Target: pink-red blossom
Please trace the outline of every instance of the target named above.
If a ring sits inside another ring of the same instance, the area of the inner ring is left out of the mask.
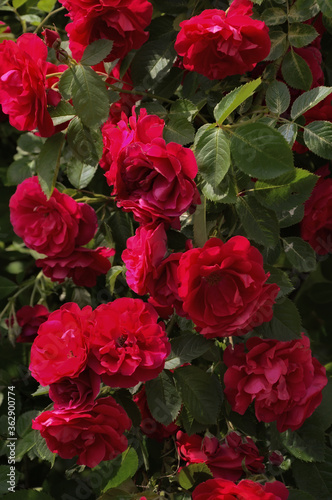
[[[322,390],[327,383],[326,370],[311,354],[309,338],[302,334],[302,338],[290,341],[269,340],[252,337],[246,342],[246,351],[244,344],[235,345],[233,350],[230,345],[224,352],[224,362],[228,368],[224,377],[225,388],[224,392],[233,410],[243,415],[251,403],[254,403],[256,417],[259,421],[268,422],[276,421],[278,431],[283,432],[289,429],[294,431],[301,427],[305,421],[314,411],[321,402],[322,398]]]
[[[180,23],[181,29],[177,36],[175,44],[175,49],[179,55],[183,56],[183,66],[190,71],[195,71],[211,79],[222,79],[231,75],[242,74],[253,69],[257,63],[263,60],[269,53],[271,45],[267,27],[263,21],[252,19],[252,2],[245,0],[234,0],[227,12],[217,9],[207,9],[200,14]]]
[[[260,252],[250,244],[249,240],[242,236],[234,236],[225,243],[217,238],[212,238],[207,241],[203,248],[195,248],[183,253],[179,261],[178,274],[180,284],[178,290],[179,295],[183,302],[183,309],[197,326],[201,334],[209,338],[245,334],[256,326],[271,320],[273,314],[272,307],[279,290],[277,284],[266,284],[269,274],[265,273],[263,266],[263,258]]]
[[[104,460],[111,460],[127,449],[128,441],[123,433],[131,428],[131,421],[124,410],[112,397],[108,396],[97,400],[91,409],[79,411],[68,409],[42,412],[33,422],[32,428],[40,431],[41,435],[45,440],[49,449],[63,458],[68,459],[78,456],[77,464],[94,467]]]

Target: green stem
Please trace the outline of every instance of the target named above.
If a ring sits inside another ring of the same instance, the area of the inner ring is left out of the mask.
[[[62,11],[66,9],[64,7],[60,7],[60,8],[54,10],[47,14],[46,16],[36,28],[34,32],[32,33],[37,34],[39,30],[43,27],[44,23],[52,16],[57,13]]]

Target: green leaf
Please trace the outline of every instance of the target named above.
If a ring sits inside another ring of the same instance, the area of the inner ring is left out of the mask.
[[[311,71],[306,61],[292,50],[287,53],[283,60],[281,68],[282,74],[287,84],[296,89],[305,90],[309,90],[311,86],[313,78]]]
[[[298,237],[288,237],[283,239],[283,245],[286,256],[289,261],[294,267],[296,269],[301,272],[309,272],[315,270],[316,266],[316,258],[315,253],[311,246],[305,241]]]
[[[0,276],[0,299],[2,299],[6,297],[11,295],[17,288],[17,284],[7,278]]]
[[[113,45],[113,41],[102,38],[93,42],[85,48],[83,55],[80,61],[81,64],[85,66],[92,66],[97,64],[107,57],[111,52]]]
[[[270,84],[267,89],[266,94],[266,103],[270,110],[274,113],[279,115],[286,111],[289,106],[290,102],[290,93],[286,84],[282,82],[276,80]]]
[[[211,129],[207,127],[203,131],[201,127],[196,136],[194,146],[194,150],[199,172],[203,179],[214,187],[218,186],[225,176],[230,166],[230,155],[229,140],[226,134],[222,129],[218,127]]]
[[[170,114],[169,119],[164,129],[164,138],[167,143],[172,142],[176,142],[182,145],[185,145],[193,142],[194,140],[195,130],[193,126],[186,117],[179,114]]]
[[[332,5],[330,0],[317,0],[318,5],[321,11],[326,17],[331,18],[332,18]]]
[[[74,74],[74,73],[71,67],[62,73],[62,74],[59,80],[58,87],[59,90],[64,99],[71,99],[73,91],[72,86],[73,88]]]
[[[109,113],[109,100],[106,86],[101,76],[99,75],[89,67],[78,65],[71,68],[73,73],[72,86],[72,96],[73,104],[78,115],[86,127],[94,128],[100,126],[103,122],[107,120]]]
[[[294,170],[292,151],[284,138],[279,132],[264,124],[260,123],[254,123],[252,124],[246,124],[236,129],[231,129],[230,132],[232,136],[231,143],[231,153],[238,168],[242,171],[251,176],[260,179],[271,179]]]
[[[68,103],[64,101],[60,101],[60,103],[54,108],[50,109],[50,115],[52,119],[54,126],[64,123],[74,118],[76,113],[73,107]]]
[[[103,141],[102,134],[100,129],[90,129],[83,124],[80,118],[76,117],[70,122],[68,129],[67,136],[68,143],[77,159],[87,164],[93,165],[97,165],[103,153]]]
[[[239,106],[249,97],[252,95],[261,83],[261,78],[258,78],[239,87],[235,89],[230,92],[218,103],[214,109],[214,115],[218,125],[221,125],[226,118]]]
[[[299,48],[303,47],[310,44],[318,35],[318,33],[314,27],[310,25],[306,24],[298,23],[294,23],[289,26],[288,37],[290,45]]]
[[[218,186],[214,186],[206,182],[202,186],[202,190],[203,194],[207,199],[215,202],[226,203],[237,203],[237,188],[235,180],[233,176],[227,175]]]
[[[277,245],[279,238],[279,227],[277,218],[275,213],[259,204],[253,196],[248,196],[244,197],[239,197],[237,205],[237,211],[248,238],[259,244],[263,245],[267,248],[273,248]]]
[[[113,471],[115,468],[115,473],[112,474],[112,476],[103,490],[105,493],[108,489],[117,487],[125,481],[133,476],[136,472],[138,468],[138,457],[136,451],[131,447],[130,447],[118,457],[109,463],[114,464]]]
[[[132,77],[135,84],[143,84],[145,89],[149,89],[169,72],[168,71],[171,69],[176,58],[176,53],[174,47],[174,38],[173,34],[166,34],[156,40],[150,41],[142,46],[137,52],[132,62],[131,68],[132,72]]]
[[[176,338],[171,341],[172,350],[171,353],[167,359],[165,366],[165,368],[172,369],[182,365],[186,363],[190,362],[206,353],[211,347],[215,343],[211,340],[209,340],[199,334],[185,333],[180,336]]]
[[[320,9],[316,1],[317,0],[297,0],[291,7],[289,11],[288,21],[291,23],[305,21],[314,17],[317,15]]]
[[[196,485],[209,479],[213,477],[212,473],[206,464],[207,463],[195,463],[190,465],[187,467],[183,467],[178,475],[178,480],[180,485],[183,489],[188,490]]]
[[[37,159],[37,172],[40,185],[47,198],[49,199],[54,189],[56,182],[60,166],[60,162],[62,150],[65,140],[65,135],[61,132],[48,138],[44,144]]]
[[[196,420],[190,414],[188,410],[185,406],[183,406],[180,414],[178,419],[178,423],[185,431],[188,435],[191,435],[205,432],[206,430],[206,425],[200,423]]]
[[[16,462],[20,462],[27,453],[33,448],[35,444],[34,439],[34,434],[33,432],[29,432],[22,438],[17,440],[16,443]]]
[[[179,115],[184,116],[190,121],[194,118],[198,111],[197,107],[194,103],[187,99],[179,99],[172,104],[170,110],[170,114],[173,115]]]
[[[24,22],[29,23],[35,26],[38,26],[41,21],[41,17],[33,14],[27,14],[21,16],[21,20],[26,21]]]
[[[279,222],[280,228],[283,228],[292,226],[299,223],[303,219],[304,213],[304,205],[300,205],[291,209],[287,210],[276,211]]]
[[[292,106],[291,111],[291,116],[293,120],[295,120],[302,115],[307,111],[315,106],[329,95],[332,93],[332,87],[328,87],[320,86],[322,87],[317,87],[302,94],[295,100]]]
[[[146,382],[145,386],[148,405],[151,413],[154,419],[166,426],[173,422],[179,414],[182,404],[182,400],[174,384],[173,378],[171,373],[164,370],[156,378]]]
[[[310,123],[305,127],[303,137],[305,143],[308,148],[316,154],[321,157],[332,161],[332,123],[327,121],[315,121]]]
[[[287,19],[287,12],[281,8],[279,7],[275,7],[273,8],[269,8],[265,9],[261,15],[260,19],[265,22],[268,26],[279,25],[283,24]]]
[[[34,433],[34,437],[35,447],[34,449],[37,455],[41,460],[50,462],[51,463],[51,467],[53,467],[55,461],[56,455],[56,454],[51,452],[47,446],[45,439],[42,437],[39,431],[35,430]]]
[[[154,94],[167,98],[171,98],[176,91],[179,87],[182,81],[183,77],[183,70],[175,67],[172,67],[168,73],[159,81],[154,85]],[[176,101],[176,103],[182,101]]]
[[[208,374],[199,368],[194,366],[179,367],[174,373],[178,388],[182,396],[184,404],[192,416],[200,423],[207,425],[216,423],[220,410],[222,401],[222,391],[221,386],[216,376]]]
[[[322,401],[318,407],[308,421],[308,422],[313,423],[317,425],[326,432],[332,424],[332,379],[329,377],[327,385],[323,388],[322,393],[323,397]]]
[[[98,165],[93,165],[87,164],[83,162],[76,158],[72,158],[72,160],[67,163],[67,168],[66,170],[67,176],[71,184],[77,189],[82,189],[88,186],[95,174],[98,167]]]
[[[7,171],[7,185],[16,185],[16,186],[22,182],[27,178],[33,176],[35,172],[36,164],[35,160],[31,160],[31,156],[26,156],[19,159],[10,164]]]
[[[296,139],[298,131],[298,127],[297,124],[293,123],[287,123],[283,125],[281,125],[278,129],[278,130],[283,136],[290,146],[294,146],[293,145]]]
[[[301,323],[301,317],[294,303],[287,298],[282,298],[281,301],[276,303],[273,308],[273,317],[271,321],[264,323],[255,329],[265,338],[270,339],[275,339],[281,341],[287,341],[299,338],[302,330]]]
[[[312,495],[315,499],[324,500],[331,500],[332,482],[332,451],[330,448],[326,448],[325,461],[321,463],[305,463],[299,460],[295,460],[292,465],[292,470],[297,486],[301,489]]]
[[[265,265],[264,267],[266,271],[270,273],[267,283],[275,283],[279,286],[280,290],[277,298],[285,297],[295,289],[291,282],[286,273],[280,269],[272,266]]]
[[[52,11],[55,5],[56,1],[57,0],[39,0],[39,1],[37,4],[37,8],[43,11],[48,13]]]
[[[306,462],[319,462],[324,460],[325,444],[325,432],[319,427],[306,422],[305,422],[299,430],[293,432],[289,430],[281,434],[282,443],[289,452],[295,457]]]
[[[20,437],[24,437],[28,432],[31,432],[31,428],[32,420],[33,419],[37,416],[39,412],[36,410],[32,410],[27,412],[26,412],[19,416],[17,420],[16,432]]]
[[[26,0],[13,0],[12,3],[14,8],[17,9],[23,5],[28,1]]]
[[[270,181],[257,181],[255,184],[255,196],[264,206],[278,211],[291,210],[295,207],[301,204],[308,199],[318,179],[317,176],[303,169],[296,168],[295,171],[284,175]]]
[[[288,46],[287,36],[285,32],[279,29],[271,28],[269,32],[271,43],[271,47],[269,55],[265,59],[265,61],[273,61],[277,59],[283,55],[286,51]]]

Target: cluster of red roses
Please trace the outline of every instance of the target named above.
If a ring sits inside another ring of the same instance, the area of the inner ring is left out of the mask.
[[[65,278],[72,278],[75,284],[79,286],[95,286],[97,275],[107,273],[111,266],[108,258],[114,255],[115,250],[104,247],[100,247],[94,250],[83,247],[94,237],[98,227],[96,212],[87,203],[79,203],[65,193],[61,193],[55,188],[51,196],[48,200],[40,186],[37,176],[27,179],[19,184],[15,193],[10,200],[10,219],[16,234],[22,238],[27,247],[48,257],[36,261],[37,266],[41,267],[45,275],[49,277],[52,281],[63,282]]]
[[[57,453],[64,458],[71,458],[78,455],[78,463],[93,467],[103,460],[111,460],[127,448],[127,440],[123,434],[131,428],[131,421],[123,409],[111,396],[95,400],[100,390],[100,380],[112,387],[133,387],[139,383],[155,378],[164,368],[165,361],[170,352],[170,346],[163,323],[158,322],[158,315],[154,308],[140,299],[121,298],[111,303],[99,305],[94,311],[89,305],[81,309],[75,303],[67,303],[58,310],[51,313],[47,321],[42,324],[32,346],[30,368],[32,376],[43,385],[49,385],[49,395],[54,403],[54,410],[43,412],[33,421],[33,428],[40,430],[50,450]]]

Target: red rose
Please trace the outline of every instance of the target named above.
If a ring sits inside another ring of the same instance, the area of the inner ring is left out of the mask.
[[[40,414],[32,423],[32,428],[40,431],[49,449],[54,453],[58,453],[60,457],[67,459],[78,456],[77,464],[94,467],[104,460],[111,460],[127,449],[128,445],[124,432],[131,428],[131,421],[121,406],[117,404],[112,396],[96,400],[94,407],[88,411],[65,410],[47,411]]]
[[[179,426],[173,422],[166,426],[155,420],[152,416],[148,406],[145,388],[144,386],[138,393],[133,396],[133,400],[137,405],[140,411],[142,419],[140,424],[140,428],[142,432],[150,438],[154,439],[160,442],[175,434],[179,430]]]
[[[68,24],[66,28],[69,38],[69,46],[75,59],[80,60],[86,47],[96,40],[103,39],[113,40],[114,44],[111,52],[105,59],[105,61],[113,61],[118,58],[122,59],[133,49],[138,49],[147,41],[149,34],[143,30],[150,24],[153,10],[151,3],[146,0],[94,0],[87,2],[80,0],[62,0],[60,1],[69,11],[69,15],[73,22]]]
[[[236,484],[231,481],[223,479],[211,479],[201,484],[193,490],[192,500],[231,500],[235,499],[248,500],[287,500],[289,493],[287,489],[283,483],[276,481],[262,485],[249,480],[243,480]]]
[[[162,318],[167,318],[176,310],[177,314],[181,316],[186,316],[186,315],[182,307],[182,301],[178,293],[179,280],[177,274],[179,263],[182,253],[178,252],[170,255],[165,259],[162,260],[158,266],[156,266],[153,274],[153,278],[147,284],[147,289],[150,294],[149,302],[154,306]]]
[[[64,257],[70,255],[76,246],[88,243],[93,237],[98,227],[97,218],[94,210],[86,204],[78,203],[69,196],[61,193],[55,188],[51,197],[48,201],[39,184],[38,177],[36,176],[24,180],[17,188],[15,194],[11,197],[9,205],[10,209],[10,219],[16,234],[22,238],[27,247],[50,257],[59,256]]]
[[[212,238],[206,242],[203,248],[195,248],[184,253],[179,261],[178,275],[180,283],[179,290],[179,295],[183,302],[183,309],[197,325],[201,333],[209,338],[220,336],[242,335],[253,329],[254,327],[271,320],[273,314],[272,307],[279,290],[277,284],[266,284],[269,274],[265,274],[263,267],[263,258],[259,251],[243,236],[236,236],[224,243],[217,238]]]
[[[154,278],[153,274],[155,269],[161,262],[167,251],[167,239],[165,230],[163,224],[159,224],[156,228],[148,226],[141,226],[135,231],[135,236],[128,238],[127,243],[127,247],[122,254],[122,259],[127,267],[126,277],[129,287],[139,295],[143,295],[147,293],[147,286]]]
[[[155,223],[162,220],[176,228],[180,227],[179,216],[194,205],[200,203],[200,197],[194,179],[198,171],[195,156],[191,150],[173,142],[167,144],[162,138],[156,138],[147,144],[135,142],[122,149],[117,160],[117,168],[115,178],[117,205],[125,211],[133,212],[134,218],[142,224]],[[109,180],[108,172],[106,176]]]
[[[308,242],[318,255],[325,255],[332,252],[332,179],[327,177],[330,173],[328,167],[319,169],[316,173],[320,177],[314,188],[310,197],[306,202],[304,216],[301,225],[301,235],[304,240]]]
[[[322,398],[322,390],[327,383],[325,369],[311,354],[309,339],[303,333],[301,339],[284,342],[276,340],[265,340],[255,337],[249,339],[246,344],[246,353],[243,344],[237,345],[233,349],[229,346],[224,352],[224,362],[228,368],[224,376],[225,394],[234,411],[243,415],[251,403],[254,402],[256,416],[259,421],[268,422],[276,421],[278,431],[283,432],[288,429],[295,430],[301,427],[306,419],[310,416],[321,402]]]
[[[264,22],[252,19],[252,3],[247,0],[236,1],[231,4],[227,12],[217,9],[207,9],[200,14],[180,23],[181,29],[177,36],[175,44],[175,49],[179,55],[183,56],[183,64],[186,69],[197,72],[211,79],[222,79],[230,75],[243,74],[252,69],[269,54],[271,45],[267,27]]]
[[[255,474],[264,472],[263,457],[259,456],[259,452],[255,444],[251,438],[242,436],[236,432],[231,432],[221,444],[216,437],[207,437],[203,438],[197,435],[189,436],[181,431],[179,431],[176,437],[178,450],[180,457],[187,461],[187,465],[194,463],[206,463],[215,478],[221,478],[236,481],[244,474],[244,468]]]
[[[69,255],[65,257],[51,257],[37,260],[36,265],[42,268],[44,274],[52,280],[61,283],[67,278],[72,278],[73,282],[78,286],[92,287],[96,285],[98,276],[107,273],[112,266],[108,258],[115,254],[115,250],[104,247],[100,247],[94,250],[86,248],[82,248],[78,247]]]
[[[163,130],[165,122],[156,115],[148,115],[146,109],[142,108],[138,118],[133,107],[132,114],[129,118],[123,113],[121,115],[121,120],[114,124],[112,120],[109,120],[103,125],[102,130],[104,146],[103,155],[100,164],[103,169],[108,172],[106,176],[110,185],[114,185],[113,195],[117,193],[116,179],[117,175],[117,166],[116,161],[121,151],[130,144],[134,142],[141,142],[145,144],[149,143],[155,138],[162,138]]]
[[[133,387],[139,382],[153,379],[163,370],[166,359],[170,352],[170,346],[163,323],[157,323],[158,315],[151,305],[144,303],[141,299],[119,298],[113,302],[98,306],[94,313],[93,328],[91,336],[91,347],[94,357],[90,358],[89,364],[96,373],[101,374],[103,382],[112,387]]]
[[[16,317],[18,325],[21,327],[21,331],[19,337],[17,337],[16,342],[23,343],[28,342],[32,342],[37,335],[38,329],[41,324],[46,321],[50,313],[46,307],[42,305],[38,305],[32,306],[24,306],[16,312]]]
[[[73,303],[68,303],[63,305],[60,309],[51,313],[47,320],[39,328],[37,337],[35,339],[31,349],[31,360],[29,368],[33,377],[42,385],[46,386],[55,382],[61,381],[68,377],[77,377],[85,368],[87,360],[88,348],[88,337],[89,321],[92,311],[91,306],[86,306],[81,310],[77,304]]]
[[[48,53],[46,46],[37,35],[31,33],[27,33],[20,36],[16,42],[10,40],[6,40],[0,44],[0,103],[4,112],[9,115],[10,124],[17,129],[23,131],[23,130],[30,131],[38,128],[40,135],[44,137],[50,137],[54,132],[54,126],[50,115],[47,110],[46,81],[45,77],[48,63],[46,61]]]
[[[91,369],[87,368],[76,377],[62,379],[61,381],[50,384],[49,392],[49,396],[54,403],[54,408],[57,410],[86,410],[92,408],[100,390],[100,377]]]

